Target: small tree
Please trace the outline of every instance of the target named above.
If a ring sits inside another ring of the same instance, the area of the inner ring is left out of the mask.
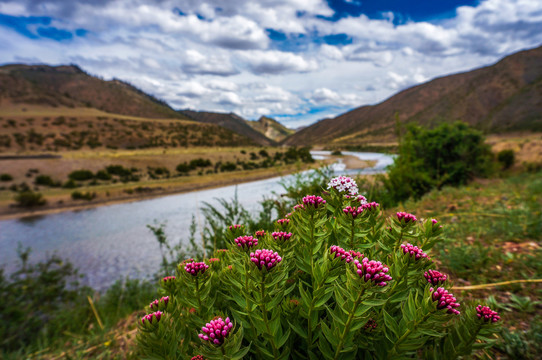
[[[457,186],[465,184],[476,176],[485,176],[489,174],[492,168],[492,155],[489,145],[485,144],[485,139],[482,133],[461,122],[456,122],[452,124],[444,123],[433,129],[428,129],[411,124],[404,135],[399,146],[398,155],[393,165],[389,168],[388,175],[383,181],[392,203],[406,200],[411,197],[418,198],[433,188],[440,188],[447,185]]]
[[[497,159],[502,166],[504,170],[508,169],[514,164],[515,160],[515,155],[514,151],[510,149],[505,149],[507,150],[501,150],[497,155]]]
[[[46,201],[41,193],[29,190],[20,192],[15,196],[15,200],[18,206],[25,207],[32,207],[45,205]]]

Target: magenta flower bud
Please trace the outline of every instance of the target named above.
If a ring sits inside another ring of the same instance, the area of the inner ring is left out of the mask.
[[[305,208],[303,204],[298,204],[293,207],[294,211],[298,210],[298,209],[302,210],[306,209]]]
[[[274,232],[273,231],[272,236],[275,240],[276,241],[284,242],[290,239],[293,234],[291,233],[284,232],[280,231],[282,232]]]
[[[361,205],[362,203],[362,205],[367,203],[367,199],[363,196],[362,195],[358,195],[356,199]]]
[[[340,193],[345,192],[350,195],[358,195],[358,188],[356,182],[352,178],[344,176],[339,176],[330,180],[328,184],[327,189],[334,189]]]
[[[357,268],[357,274],[366,282],[372,281],[373,285],[382,286],[382,287],[387,285],[387,282],[392,280],[391,276],[387,274],[390,269],[379,261],[370,260],[367,258],[363,258],[361,262],[358,260],[354,260],[354,263]]]
[[[240,236],[234,240],[238,247],[244,250],[247,250],[258,245],[258,239],[251,236]]]
[[[356,208],[356,207],[347,206],[347,207],[343,209],[343,211],[347,216],[351,216],[354,219],[356,219],[358,215],[362,214],[362,213],[364,209],[362,206]]]
[[[439,222],[435,219],[432,219],[431,221],[433,225],[434,223],[434,225],[438,223]]]
[[[193,357],[192,356],[191,360],[207,360],[201,355],[197,355]]]
[[[379,203],[373,202],[369,203],[366,203],[361,205],[364,211],[365,210],[372,212],[376,210],[380,206]]]
[[[146,327],[150,327],[157,324],[161,319],[163,313],[160,311],[156,311],[156,312],[149,314],[146,315],[141,318],[141,324]]]
[[[378,324],[377,323],[374,319],[370,318],[367,322],[364,327],[365,330],[370,332],[371,331],[377,328]]]
[[[287,228],[288,224],[290,223],[290,219],[286,219],[285,217],[285,219],[281,219],[277,220],[277,222],[279,226],[279,227],[284,229]]]
[[[397,212],[396,214],[397,218],[402,225],[406,224],[413,223],[417,221],[417,218],[413,215],[409,213],[403,212]]]
[[[229,228],[230,231],[235,231],[240,229],[244,226],[237,224],[232,224],[234,225],[230,225]]]
[[[347,263],[353,262],[354,258],[359,258],[363,257],[363,254],[353,251],[354,250],[346,251],[341,247],[334,245],[330,247],[330,252],[333,256],[333,258],[339,258]]]
[[[460,305],[457,300],[453,295],[443,288],[440,287],[435,290],[431,287],[432,296],[432,300],[437,303],[437,309],[439,310],[443,309],[447,309],[447,313],[459,315],[461,313],[457,309]]]
[[[175,276],[168,276],[166,277],[165,277],[161,280],[165,283],[174,282],[176,278]]]
[[[497,312],[492,310],[487,306],[478,305],[476,308],[477,313],[477,317],[485,322],[489,322],[494,323],[498,322],[500,319],[500,317]]]
[[[169,302],[169,296],[165,296],[160,299],[157,299],[151,302],[149,306],[150,309],[154,311],[156,310],[160,310],[162,311],[166,309]]]
[[[228,317],[224,321],[221,317],[217,317],[213,320],[212,320],[203,327],[202,328],[202,332],[197,336],[204,341],[209,341],[217,345],[221,345],[228,336],[233,326],[233,325]]]
[[[265,230],[260,230],[255,232],[255,236],[259,239],[262,239],[265,235],[266,234]]]
[[[424,258],[430,259],[427,254],[423,252],[423,250],[409,243],[405,244],[407,245],[403,244],[401,246],[401,250],[402,248],[404,254],[408,255],[412,258],[413,257],[416,261],[421,259]]]
[[[322,197],[314,195],[306,195],[302,200],[304,207],[305,208],[312,207],[310,208],[318,209],[322,205],[326,204],[326,202]]]
[[[428,270],[428,271],[424,273],[424,276],[431,285],[436,286],[443,283],[447,280],[447,275],[443,274],[436,270]]]
[[[192,262],[185,265],[185,271],[190,274],[196,277],[199,273],[203,274],[209,267],[208,265],[203,262]]]
[[[251,261],[261,270],[265,267],[269,271],[279,263],[283,260],[282,259],[277,252],[273,252],[272,250],[263,249],[261,250],[257,250],[250,254]]]

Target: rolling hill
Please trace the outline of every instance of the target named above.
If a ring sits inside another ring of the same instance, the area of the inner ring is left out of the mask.
[[[462,120],[487,133],[501,133],[515,131],[542,131],[542,47],[519,52],[504,58],[496,64],[467,72],[438,78],[428,82],[402,91],[381,103],[357,108],[334,118],[322,120],[291,135],[283,143],[287,145],[321,145],[335,147],[352,145],[357,146],[394,142],[396,115],[403,124],[413,122],[428,126],[444,121]]]
[[[290,135],[292,135],[296,131],[291,129],[287,128],[275,120],[268,117],[262,116],[259,120],[255,121],[247,121],[245,122],[255,130],[261,133],[268,138],[273,140],[279,142],[283,140]]]
[[[275,141],[270,139],[260,132],[254,129],[249,125],[248,125],[246,120],[235,114],[231,113],[200,112],[189,110],[179,111],[182,115],[199,122],[214,124],[230,130],[236,133],[251,139],[256,143],[263,146],[269,146],[276,145]]]
[[[106,81],[90,75],[75,65],[61,66],[33,65],[6,65],[0,67],[0,101],[4,103],[38,105],[54,107],[83,108],[94,108],[108,113],[150,118],[186,118],[174,110],[165,103],[120,80],[115,80]]]

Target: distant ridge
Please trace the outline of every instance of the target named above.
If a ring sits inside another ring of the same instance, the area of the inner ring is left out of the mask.
[[[276,145],[276,142],[270,139],[260,132],[252,128],[245,119],[233,113],[223,113],[207,112],[201,111],[201,112],[189,110],[181,110],[180,113],[185,116],[196,121],[218,125],[239,134],[247,137],[256,143],[263,146],[269,146]]]
[[[90,75],[75,65],[52,66],[44,65],[25,65],[15,64],[0,66],[0,101],[18,104],[29,104],[56,107],[69,107],[73,108],[82,107],[94,108],[110,113],[150,118],[187,118],[172,109],[168,104],[149,95],[129,84],[117,79],[106,81]]]
[[[283,144],[292,145],[326,145],[337,146],[354,145],[354,146],[395,141],[395,128],[396,114],[402,123],[413,122],[429,126],[445,121],[461,120],[489,133],[497,133],[515,131],[542,131],[542,46],[534,49],[519,52],[504,58],[496,64],[467,72],[438,78],[423,84],[406,89],[377,105],[356,108],[335,118],[322,120],[297,132],[286,139]]]
[[[279,142],[283,140],[287,137],[296,131],[288,128],[287,128],[275,120],[269,117],[262,116],[259,120],[255,121],[251,121],[247,120],[247,124],[251,126],[255,130],[263,134],[268,138],[273,140]]]

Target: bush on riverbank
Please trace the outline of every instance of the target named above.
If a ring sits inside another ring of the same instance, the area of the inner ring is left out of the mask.
[[[148,314],[139,321],[138,343],[144,355],[165,358],[186,358],[201,355],[208,359],[239,359],[248,354],[253,358],[316,358],[335,359],[359,356],[374,358],[412,357],[417,355],[457,357],[491,345],[494,341],[490,339],[500,318],[488,308],[463,305],[459,314],[459,301],[450,294],[452,280],[435,270],[434,262],[427,254],[440,239],[442,232],[441,223],[435,220],[420,221],[413,215],[401,212],[388,218],[382,215],[379,204],[366,202],[351,179],[340,177],[330,182],[330,191],[323,196],[305,196],[286,218],[274,223],[274,231],[248,232],[244,225],[231,224],[224,233],[226,249],[215,249],[212,258],[203,262],[190,259],[179,264],[174,277],[166,277],[160,283],[160,297],[147,308]]]

